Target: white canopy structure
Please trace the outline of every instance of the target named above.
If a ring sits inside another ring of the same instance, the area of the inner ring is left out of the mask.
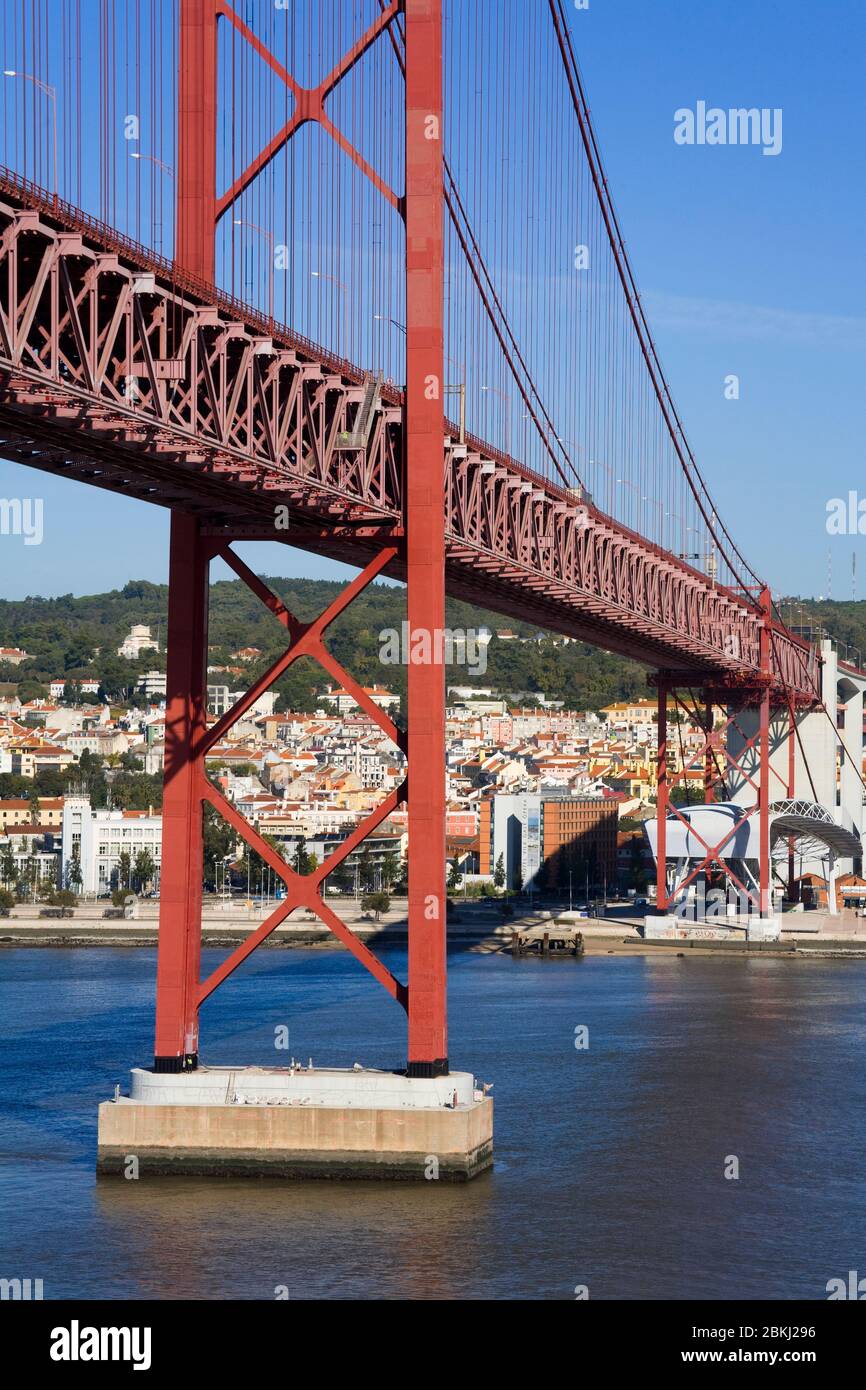
[[[747,889],[758,892],[758,819],[753,810],[733,802],[680,806],[667,817],[666,834],[667,862],[672,871],[671,892],[675,897],[678,885],[684,885],[712,849],[717,857],[726,861]],[[792,851],[802,857],[827,859],[828,909],[835,914],[835,865],[839,858],[859,859],[863,853],[861,839],[854,829],[841,823],[824,807],[801,798],[775,802],[770,809],[770,851],[777,860]],[[658,828],[656,820],[648,820],[644,827],[653,857],[657,858]],[[725,889],[713,890],[714,897],[725,896]]]

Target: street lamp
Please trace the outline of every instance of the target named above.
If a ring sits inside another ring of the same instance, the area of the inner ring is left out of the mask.
[[[155,155],[139,151],[129,151],[132,160],[150,162],[174,182],[175,176],[173,168]],[[159,216],[157,220],[157,206],[153,206],[151,211],[152,229],[160,251],[163,247],[163,231],[162,206],[160,200]]]
[[[465,367],[447,354],[443,352],[444,360],[450,362],[457,370],[460,380],[455,384],[443,384],[443,395],[457,394],[460,402],[459,409],[459,440],[461,444],[465,443],[465,412],[466,392]],[[373,315],[374,320],[381,322],[385,321],[389,322],[406,336],[406,326],[391,316],[378,314]]]
[[[332,283],[343,293],[344,315],[344,341],[342,345],[345,353],[348,357],[349,345],[348,320],[348,306],[349,288],[347,284],[336,277],[314,270],[310,274],[314,278]]]
[[[172,179],[175,178],[174,169],[158,157],[154,155],[137,151],[130,151],[130,158],[140,161],[143,160],[152,163],[158,167]]]
[[[458,371],[459,382],[453,385],[446,384],[443,388],[443,394],[457,394],[459,398],[459,440],[461,444],[465,443],[465,425],[466,391],[465,365],[459,364],[447,354],[444,354],[445,360],[452,363]]]
[[[51,100],[53,109],[53,191],[55,202],[58,196],[57,169],[57,95],[55,87],[30,74],[11,69],[5,69],[4,75],[11,78],[18,78],[30,82]]]
[[[373,317],[375,321],[388,321],[406,336],[406,327],[401,323],[392,317],[391,316],[375,313]]]
[[[509,457],[511,453],[510,443],[511,431],[510,418],[511,414],[510,409],[510,399],[506,393],[495,387],[488,385],[481,385],[480,390],[483,392],[491,392],[496,395],[503,401],[505,408],[505,452]]]
[[[248,220],[240,218],[233,218],[234,225],[247,227],[259,234],[269,245],[269,283],[268,314],[269,320],[273,323],[274,311],[274,271],[275,249],[275,238],[272,232]]]
[[[588,477],[581,462],[580,455],[586,455],[586,447],[578,441],[571,438],[555,435],[556,442],[567,447],[562,450],[568,461],[577,472],[580,478]],[[593,497],[587,481],[582,481],[580,491],[586,496]],[[578,455],[576,466],[568,450],[575,449]],[[525,421],[531,418],[528,413],[524,413],[521,418]],[[587,460],[588,465],[594,466],[593,461]]]

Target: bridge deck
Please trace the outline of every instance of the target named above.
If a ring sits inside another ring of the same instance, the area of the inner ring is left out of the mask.
[[[402,539],[402,395],[383,386],[364,447],[347,447],[364,409],[365,374],[106,227],[7,171],[0,171],[0,453],[22,463],[165,506],[182,506],[227,535],[277,539],[345,561],[362,560],[387,536]],[[631,531],[577,495],[548,482],[473,435],[461,442],[453,424],[442,441],[446,488],[446,590],[457,597],[719,687],[748,686],[760,678],[761,614],[750,596],[735,593]],[[816,652],[779,626],[774,626],[769,654],[775,695],[809,703],[818,693]],[[399,558],[389,572],[401,577]],[[281,526],[288,505],[289,530]]]

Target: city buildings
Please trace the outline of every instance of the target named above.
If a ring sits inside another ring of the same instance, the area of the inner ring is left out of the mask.
[[[602,712],[565,710],[538,691],[522,706],[493,686],[452,686],[446,718],[446,837],[449,859],[480,888],[498,882],[500,862],[507,888],[562,895],[636,881],[640,868],[632,842],[642,841],[640,820],[652,812],[655,795],[656,723],[651,699],[619,700]],[[91,677],[53,681],[50,700],[6,701],[0,708],[0,774],[16,778],[0,808],[0,834],[17,834],[16,855],[32,869],[39,854],[46,883],[81,875],[76,885],[87,896],[107,893],[115,885],[124,851],[132,865],[143,850],[153,858],[155,887],[161,855],[161,816],[121,804],[131,776],[161,774],[165,749],[165,675],[153,668],[138,677],[137,704],[103,705],[79,699],[101,685],[98,663]],[[267,691],[207,754],[207,770],[236,809],[290,861],[301,845],[321,861],[406,778],[406,758],[348,691],[332,685],[321,693],[322,706],[313,713],[279,710],[275,693]],[[406,812],[400,805],[380,827],[364,866],[364,880],[383,885],[405,868]],[[677,714],[668,752],[672,770],[682,770],[700,743],[702,733]],[[227,680],[208,683],[208,719],[213,724],[240,696]],[[264,654],[256,647],[241,647],[231,655],[239,666],[222,668],[241,686],[245,671]],[[360,848],[337,877],[344,892],[360,885]],[[373,683],[365,693],[379,708],[394,711],[400,696]],[[135,625],[126,641],[139,653],[157,646],[145,625]],[[703,764],[681,778],[693,799],[703,799]],[[96,767],[108,808],[91,805],[86,789]],[[45,778],[52,797],[41,796],[38,816],[21,782],[40,792]],[[158,802],[158,785],[147,787],[147,801]],[[85,755],[89,758],[82,779],[75,772]],[[240,839],[231,852],[243,856]]]

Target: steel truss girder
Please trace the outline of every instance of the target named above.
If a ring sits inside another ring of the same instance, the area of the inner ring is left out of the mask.
[[[403,398],[394,390],[384,393],[366,450],[335,449],[338,434],[351,432],[363,395],[363,375],[302,338],[269,332],[255,313],[178,275],[131,243],[75,223],[75,209],[67,209],[64,227],[50,203],[42,210],[34,193],[22,199],[7,175],[0,203],[0,429],[9,455],[53,471],[68,471],[70,454],[99,451],[107,464],[97,483],[171,505],[185,497],[189,508],[223,524],[273,523],[276,506],[289,506],[296,532],[275,538],[322,548],[309,529],[332,531],[339,522],[401,525],[404,501]],[[545,625],[632,655],[651,665],[697,667],[713,672],[721,684],[745,685],[757,675],[761,620],[756,606],[472,436],[460,447],[456,427],[448,426],[443,441],[449,591],[516,615],[526,603]],[[775,700],[815,701],[819,689],[816,651],[775,624],[770,631],[769,675]],[[329,552],[341,557],[346,547],[342,536]]]

